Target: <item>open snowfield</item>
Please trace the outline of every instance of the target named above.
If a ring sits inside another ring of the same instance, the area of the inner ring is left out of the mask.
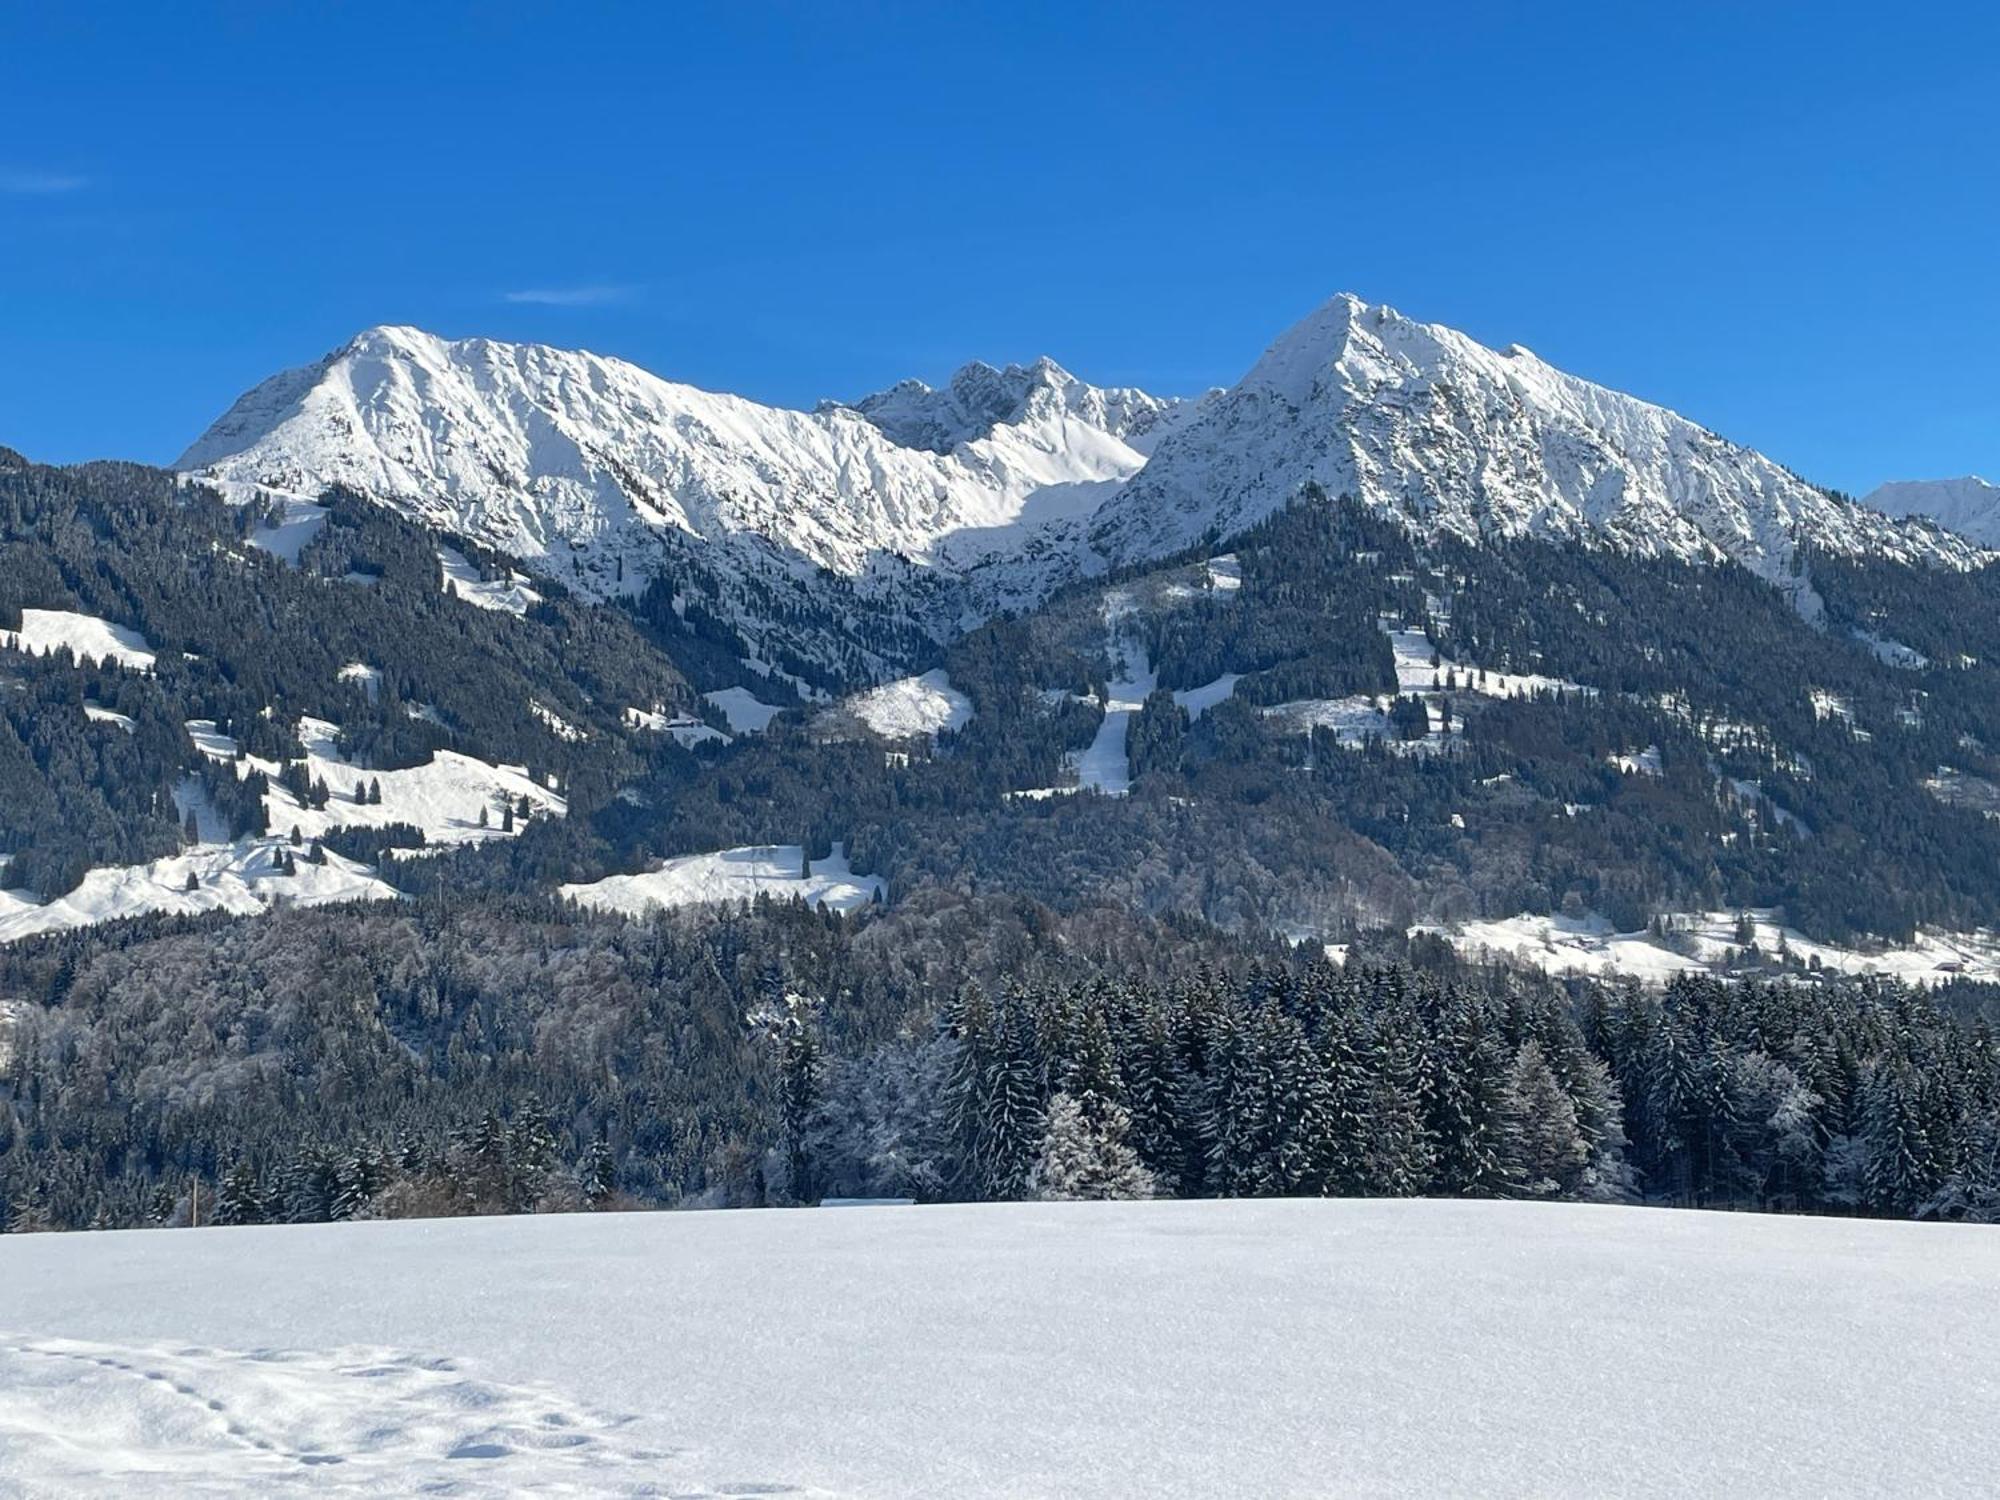
[[[884,887],[880,877],[854,875],[841,845],[834,844],[828,858],[806,865],[802,846],[752,846],[666,859],[656,870],[561,886],[560,893],[588,907],[640,917],[653,910],[698,904],[753,900],[760,894],[780,900],[797,899],[846,913],[868,905]]]
[[[609,1494],[937,1497],[1676,1496],[1986,1495],[2000,1458],[2000,1232],[1979,1228],[1491,1203],[1274,1201],[745,1211],[0,1238],[0,1495]]]
[[[145,637],[133,629],[73,611],[24,608],[19,631],[0,631],[0,649],[13,649],[40,656],[66,646],[78,660],[115,664],[141,671],[151,671],[157,659]]]

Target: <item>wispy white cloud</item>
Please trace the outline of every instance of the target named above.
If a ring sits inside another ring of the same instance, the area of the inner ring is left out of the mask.
[[[619,284],[594,283],[580,285],[523,289],[505,292],[504,299],[507,303],[568,307],[600,306],[630,301],[638,289],[632,286]]]
[[[87,185],[88,178],[76,174],[0,167],[0,193],[23,195],[55,195],[79,191]]]

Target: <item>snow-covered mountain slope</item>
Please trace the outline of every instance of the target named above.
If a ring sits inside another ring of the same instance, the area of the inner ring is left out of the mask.
[[[1426,529],[1467,538],[1534,535],[1602,541],[1636,553],[1706,561],[1728,556],[1769,577],[1779,577],[1800,541],[1838,552],[1951,564],[1970,562],[1974,548],[1926,527],[1903,525],[1820,490],[1758,453],[1733,444],[1666,409],[1565,374],[1519,346],[1496,352],[1457,332],[1343,294],[1279,337],[1241,381],[1163,437],[1143,472],[1104,507],[1089,527],[1093,545],[1112,562],[1135,562],[1233,531],[1278,510],[1314,482],[1330,496],[1346,494]]]
[[[635,587],[663,532],[711,543],[754,535],[794,560],[853,577],[893,554],[925,561],[943,539],[964,532],[1005,538],[1018,524],[1086,509],[1142,465],[1143,453],[1124,439],[1153,429],[1171,405],[1132,391],[1099,392],[1047,362],[1003,372],[968,366],[943,393],[903,386],[857,409],[830,404],[808,414],[667,382],[616,358],[480,339],[448,341],[409,327],[372,328],[318,363],[278,375],[247,393],[180,458],[176,467],[219,480],[297,492],[338,484],[602,592],[613,587],[618,559],[636,562]]]
[[[2000,547],[2000,488],[1978,476],[1970,475],[1949,479],[1926,481],[1900,481],[1883,484],[1866,496],[1863,503],[1892,516],[1924,516],[1984,546]]]
[[[1989,1408],[2000,1365],[2000,1235],[1985,1227],[1498,1202],[1228,1200],[582,1215],[0,1237],[0,1494],[631,1494],[1206,1500],[1236,1496],[1989,1495],[2000,1439]]]
[[[1060,581],[1169,554],[1260,520],[1317,484],[1329,496],[1348,494],[1424,530],[1466,538],[1530,535],[1581,540],[1701,562],[1729,558],[1783,582],[1798,546],[1963,567],[1984,556],[1974,544],[1927,521],[1897,520],[1833,494],[1665,409],[1562,373],[1520,347],[1495,352],[1456,332],[1341,295],[1283,334],[1238,384],[1189,402],[1088,385],[1047,359],[1025,366],[966,365],[940,390],[912,380],[856,402],[797,412],[668,382],[615,358],[479,339],[449,341],[403,326],[371,329],[316,364],[276,376],[245,395],[180,458],[179,467],[244,492],[316,493],[335,483],[508,554],[591,594],[634,588],[665,566],[680,580],[706,572],[707,605],[751,636],[788,612],[772,606],[772,584],[805,591],[856,640],[856,601],[936,637],[997,608],[1030,606]],[[795,635],[788,648],[826,661],[839,656]],[[817,571],[860,584],[844,595]]]

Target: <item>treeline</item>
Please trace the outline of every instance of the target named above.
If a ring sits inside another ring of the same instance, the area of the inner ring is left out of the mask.
[[[1205,972],[1167,984],[1097,979],[1054,990],[1012,985],[995,1000],[968,992],[944,1009],[935,1038],[834,1065],[806,1144],[807,1191],[928,1196],[1497,1196],[1993,1220],[2000,1215],[2000,1052],[1984,1025],[1960,1026],[1915,992],[1893,986],[1811,987],[1680,978],[1661,995],[1587,985],[1577,1000],[1494,980],[1445,979],[1403,966],[1345,967],[1253,968],[1236,981]]]

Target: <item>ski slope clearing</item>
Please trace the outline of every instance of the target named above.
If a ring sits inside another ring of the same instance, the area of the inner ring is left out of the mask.
[[[855,696],[846,702],[845,709],[874,733],[889,739],[913,738],[962,729],[974,716],[971,701],[952,687],[947,672],[938,669],[916,676],[889,682]]]
[[[69,930],[134,916],[159,913],[189,915],[218,910],[240,915],[258,913],[281,901],[310,905],[344,901],[394,899],[399,893],[375,877],[371,868],[324,851],[324,864],[313,865],[294,850],[294,873],[282,868],[288,845],[281,839],[251,839],[232,844],[203,844],[147,864],[91,870],[74,892],[43,904],[30,892],[0,890],[0,945],[45,932]]]
[[[140,632],[88,615],[71,611],[24,608],[19,631],[0,631],[0,649],[12,649],[40,656],[65,647],[78,659],[123,666],[138,671],[151,672],[157,659],[150,645]]]
[[[807,864],[802,846],[752,846],[665,860],[658,869],[640,874],[611,876],[599,881],[564,885],[560,893],[588,907],[642,917],[652,911],[688,905],[752,900],[763,894],[779,900],[797,899],[843,912],[853,911],[887,894],[880,877],[854,875],[842,846],[836,843],[827,858]]]
[[[1780,924],[1770,910],[1676,913],[1663,918],[1668,930],[1665,938],[1647,930],[1619,933],[1601,916],[1528,915],[1412,930],[1441,936],[1467,956],[1509,960],[1553,974],[1572,972],[1601,976],[1629,976],[1657,983],[1688,972],[1726,972],[1743,961],[1738,927],[1745,917],[1757,952],[1766,959],[1785,955],[1797,965],[1836,974],[1885,976],[1926,987],[1960,979],[2000,982],[2000,933],[1920,931],[1913,944],[1852,949],[1819,942]]]
[[[901,1500],[1072,1495],[1101,1500],[1330,1496],[1986,1495],[2000,1450],[1990,1405],[2000,1373],[2000,1235],[1984,1228],[1550,1205],[1426,1202],[1245,1201],[667,1213],[0,1238],[0,1493],[407,1494],[792,1494]]]

